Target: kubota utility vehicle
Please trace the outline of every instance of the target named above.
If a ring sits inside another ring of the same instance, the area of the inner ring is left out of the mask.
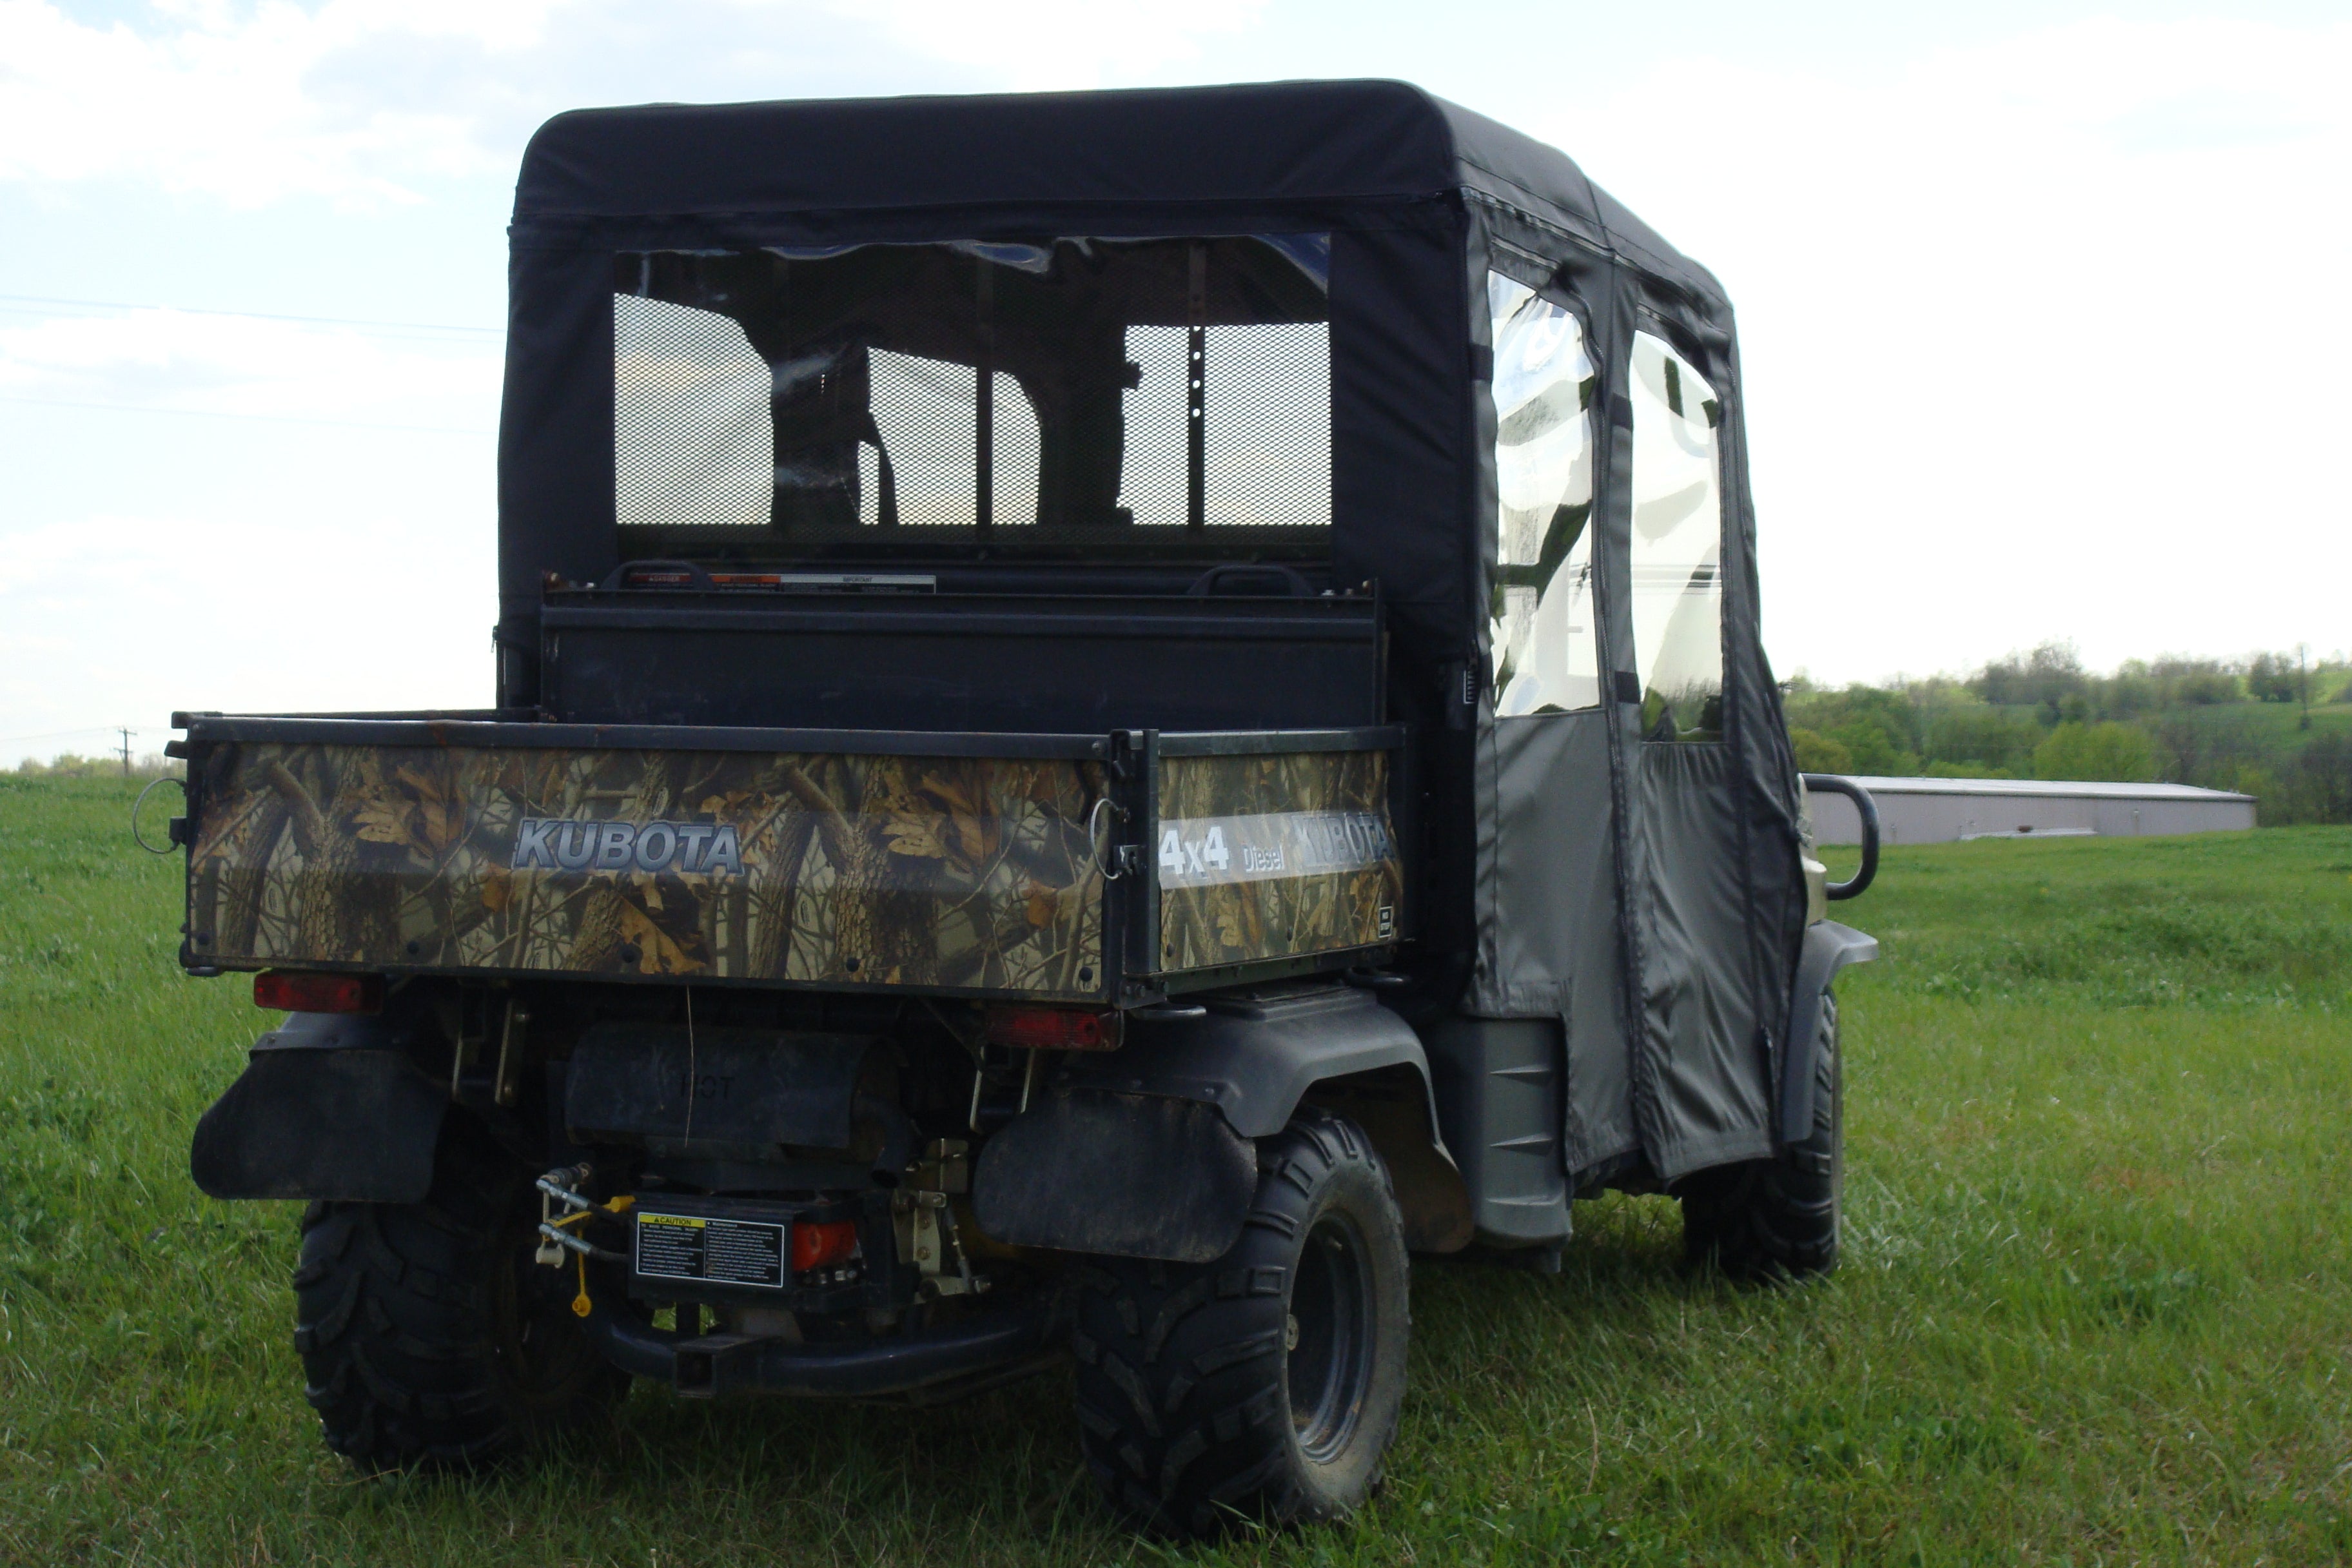
[[[929,1403],[1072,1362],[1087,1461],[1115,1507],[1163,1531],[1340,1515],[1373,1487],[1403,1401],[1410,1258],[1464,1251],[1554,1268],[1578,1199],[1613,1188],[1680,1196],[1693,1254],[1751,1277],[1824,1272],[1837,1251],[1840,1074],[1831,975],[1874,944],[1822,916],[1825,887],[1761,643],[1733,319],[1720,289],[1549,148],[1402,84],[1347,82],[1046,96],[650,107],[561,115],[529,147],[515,204],[500,482],[494,709],[282,717],[185,713],[188,971],[257,971],[256,1000],[289,1014],[194,1132],[194,1179],[219,1198],[306,1198],[295,1340],[329,1444],[365,1469],[469,1463],[600,1416],[636,1377],[697,1399],[752,1392]]]

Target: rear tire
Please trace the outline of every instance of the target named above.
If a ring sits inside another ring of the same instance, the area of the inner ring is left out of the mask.
[[[304,1215],[295,1341],[306,1372],[306,1397],[320,1416],[325,1441],[363,1474],[414,1468],[466,1468],[605,1418],[629,1384],[588,1342],[568,1306],[572,1275],[530,1263],[539,1205],[525,1171],[455,1113],[443,1132],[433,1187],[419,1205],[314,1202]]]
[[[1813,1126],[1810,1136],[1776,1157],[1697,1173],[1681,1189],[1686,1255],[1695,1266],[1711,1262],[1729,1278],[1759,1282],[1826,1276],[1837,1266],[1842,1219],[1843,1155],[1843,1073],[1835,999],[1824,992],[1818,1026]]]
[[[1102,1258],[1083,1271],[1072,1340],[1086,1461],[1112,1504],[1144,1528],[1179,1536],[1213,1537],[1243,1519],[1277,1524],[1339,1518],[1360,1504],[1375,1487],[1402,1406],[1409,1321],[1409,1263],[1389,1175],[1365,1135],[1350,1121],[1309,1110],[1259,1149],[1259,1184],[1240,1240],[1217,1262],[1196,1266]]]

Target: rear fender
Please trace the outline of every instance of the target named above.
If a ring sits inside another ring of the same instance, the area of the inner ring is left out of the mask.
[[[1839,923],[1823,921],[1806,930],[1790,1000],[1789,1033],[1779,1097],[1780,1138],[1782,1144],[1799,1143],[1811,1134],[1813,1126],[1819,1025],[1822,1000],[1838,971],[1851,963],[1874,961],[1879,951],[1875,938]]]
[[[997,1239],[1026,1245],[1175,1261],[1206,1261],[1223,1254],[1239,1234],[1255,1184],[1250,1142],[1279,1133],[1309,1100],[1358,1121],[1389,1166],[1411,1246],[1419,1250],[1454,1251],[1471,1238],[1469,1195],[1437,1131],[1425,1055],[1412,1029],[1363,990],[1323,987],[1270,996],[1214,998],[1202,1016],[1181,1018],[1131,1017],[1121,1050],[1066,1057],[1041,1104],[1010,1124],[983,1148],[975,1174],[974,1206],[983,1229]]]
[[[1475,1234],[1475,1215],[1466,1181],[1438,1131],[1427,1072],[1402,1064],[1315,1083],[1305,1097],[1306,1101],[1348,1118],[1365,1131],[1388,1169],[1401,1212],[1407,1247],[1417,1253],[1451,1253],[1468,1246]]]

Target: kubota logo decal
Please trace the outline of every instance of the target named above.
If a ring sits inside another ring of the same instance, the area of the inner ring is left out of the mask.
[[[742,868],[738,830],[732,824],[610,821],[526,818],[520,825],[509,868],[614,872],[740,874]]]

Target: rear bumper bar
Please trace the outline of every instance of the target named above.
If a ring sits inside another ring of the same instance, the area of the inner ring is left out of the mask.
[[[1057,1354],[1055,1316],[1048,1302],[1039,1301],[975,1313],[935,1329],[846,1344],[804,1344],[738,1334],[687,1336],[650,1327],[612,1305],[599,1302],[584,1322],[589,1338],[613,1363],[632,1374],[671,1384],[682,1396],[704,1398],[745,1393],[931,1403],[959,1396],[1043,1370]]]

